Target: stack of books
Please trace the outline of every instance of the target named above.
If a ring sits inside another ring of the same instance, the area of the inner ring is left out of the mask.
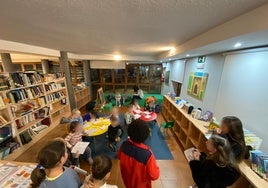
[[[265,153],[259,150],[252,150],[254,151],[250,151],[251,160],[252,164],[251,166],[253,170],[257,173],[263,178],[266,180],[268,180],[268,154]]]
[[[36,118],[35,119],[35,114],[31,113],[29,114],[27,114],[23,116],[15,121],[16,123],[17,128],[18,130],[20,129],[29,123],[35,120]]]

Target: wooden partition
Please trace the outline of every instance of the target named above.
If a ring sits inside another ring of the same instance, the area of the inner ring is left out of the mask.
[[[173,132],[179,141],[183,149],[184,150],[194,146],[201,151],[206,151],[206,142],[207,140],[205,136],[208,130],[207,128],[209,124],[208,122],[201,121],[193,118],[182,109],[178,108],[175,102],[168,96],[164,96],[162,114],[167,121],[174,121],[174,125]],[[240,170],[242,174],[240,178],[235,184],[230,187],[235,188],[245,188],[249,187],[268,188],[268,182],[263,179],[256,174],[249,166],[248,161],[242,161],[239,165]]]

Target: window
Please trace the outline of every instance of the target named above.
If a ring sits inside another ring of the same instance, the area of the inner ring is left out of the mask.
[[[160,65],[151,65],[152,71],[152,84],[160,84],[161,82],[162,69],[162,65],[158,64]]]
[[[150,66],[140,66],[140,70],[139,77],[140,83],[149,83],[150,81]]]
[[[101,70],[103,71],[103,82],[106,83],[112,83],[112,69],[105,69]]]
[[[137,79],[138,66],[130,65],[127,67],[127,79],[128,83],[136,83]]]

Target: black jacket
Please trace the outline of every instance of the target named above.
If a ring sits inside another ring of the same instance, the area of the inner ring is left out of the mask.
[[[216,163],[211,160],[205,159],[200,161],[196,160],[190,161],[190,166],[192,173],[193,178],[198,188],[226,188],[226,187],[231,185],[239,178],[240,174],[236,169],[229,166],[223,167],[218,166]]]
[[[109,142],[112,143],[116,141],[114,140],[118,137],[119,137],[121,138],[123,134],[123,131],[120,125],[119,125],[115,127],[114,128],[111,124],[108,128],[108,134]]]
[[[241,158],[242,152],[242,147],[239,143],[234,140],[227,134],[221,134],[222,137],[226,138],[229,142],[231,146],[232,150],[233,153],[236,160],[240,160]],[[243,159],[244,157],[244,156],[242,157]]]

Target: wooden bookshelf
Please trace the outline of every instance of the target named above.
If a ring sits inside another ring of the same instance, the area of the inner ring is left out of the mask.
[[[43,77],[34,75],[36,84],[32,82],[28,83],[27,79],[20,79],[21,85],[16,84],[17,78],[16,81],[11,80],[12,84],[10,84],[8,89],[0,91],[0,117],[2,117],[6,120],[6,124],[1,124],[0,127],[10,126],[12,130],[13,141],[18,143],[19,147],[6,157],[5,160],[15,160],[29,148],[57,126],[63,116],[67,117],[71,115],[71,111],[69,103],[69,99],[66,85],[66,81],[63,74],[60,77],[59,74],[54,74]],[[27,144],[22,139],[22,134],[27,130],[31,138],[31,139]],[[16,91],[14,95],[15,101],[7,94],[12,91]],[[14,74],[12,78],[9,73],[1,73],[11,79],[14,79]],[[22,108],[24,110],[25,106],[28,108],[26,112],[20,113]],[[27,72],[20,72],[22,77],[28,74]],[[32,128],[43,128],[35,132],[34,132]],[[36,73],[28,73],[32,75]],[[47,127],[41,125],[47,125]]]
[[[184,110],[179,108],[173,100],[169,96],[164,96],[162,114],[164,118],[168,121],[174,121],[174,125],[173,132],[178,139],[181,145],[184,150],[194,146],[202,151],[206,151],[206,143],[207,139],[206,139],[205,135],[208,131],[207,127],[210,123],[194,119],[191,115],[187,114]],[[256,174],[250,167],[247,161],[242,161],[239,165],[240,170],[242,175],[236,183],[230,187],[234,188],[249,187],[250,184],[255,187],[260,188],[268,187],[268,182],[263,179]]]
[[[74,91],[75,97],[76,108],[79,109],[84,106],[89,102],[91,101],[91,98],[90,91],[89,87],[87,87],[77,90]]]

